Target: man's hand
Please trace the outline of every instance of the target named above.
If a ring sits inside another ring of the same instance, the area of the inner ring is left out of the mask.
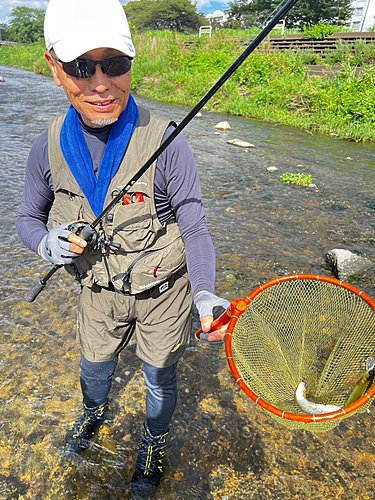
[[[203,291],[196,295],[194,299],[194,303],[198,311],[201,324],[202,331],[200,334],[200,340],[204,342],[215,343],[220,343],[224,340],[228,324],[225,325],[214,331],[210,331],[212,322],[224,313],[230,304],[227,300],[220,298],[209,292]]]
[[[72,264],[84,250],[88,243],[82,238],[74,233],[70,232],[67,228],[72,223],[64,223],[59,226],[51,230],[44,236],[39,245],[38,250],[39,255],[44,259],[56,265],[63,265]]]

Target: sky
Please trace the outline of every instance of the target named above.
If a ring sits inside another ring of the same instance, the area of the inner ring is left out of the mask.
[[[8,18],[13,8],[21,6],[25,6],[30,8],[43,9],[47,8],[48,0],[43,1],[43,0],[37,1],[39,0],[0,0],[0,23],[4,23],[10,20]],[[199,0],[197,2],[197,12],[203,12],[205,15],[210,14],[214,14],[216,15],[222,12],[223,9],[228,7],[227,1]],[[122,4],[126,4],[127,2],[123,0],[119,0]]]

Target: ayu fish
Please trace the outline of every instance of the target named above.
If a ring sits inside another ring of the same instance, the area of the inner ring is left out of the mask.
[[[337,411],[341,409],[341,407],[333,405],[327,405],[315,403],[307,400],[306,398],[305,383],[301,381],[296,390],[295,395],[295,399],[300,408],[307,414],[311,414],[313,415],[318,414],[322,414],[331,413]]]

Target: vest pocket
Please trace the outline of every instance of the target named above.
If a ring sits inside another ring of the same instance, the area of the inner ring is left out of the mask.
[[[125,272],[115,276],[113,280],[116,288],[119,286],[115,282],[121,279],[123,284],[122,289],[125,293],[137,294],[154,287],[166,280],[185,265],[185,256],[184,245],[180,237],[169,245],[160,249],[147,251],[137,257]]]
[[[58,189],[55,193],[55,198],[49,217],[53,222],[54,227],[66,222],[70,222],[73,220],[80,220],[85,218],[84,215],[83,200],[82,196],[73,193],[62,189]]]
[[[114,212],[113,227],[113,242],[121,244],[121,249],[127,253],[142,251],[153,244],[156,236],[153,224],[153,219],[150,211],[149,200],[139,203],[132,203],[128,205],[119,205]]]

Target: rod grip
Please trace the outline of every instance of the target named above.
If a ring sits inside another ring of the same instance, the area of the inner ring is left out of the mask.
[[[45,286],[46,285],[39,281],[36,285],[33,286],[30,290],[26,292],[24,296],[24,300],[30,303],[34,301],[41,291],[44,289]]]
[[[79,235],[80,236],[87,241],[90,240],[95,233],[95,229],[94,229],[88,224],[86,224],[81,231]]]

